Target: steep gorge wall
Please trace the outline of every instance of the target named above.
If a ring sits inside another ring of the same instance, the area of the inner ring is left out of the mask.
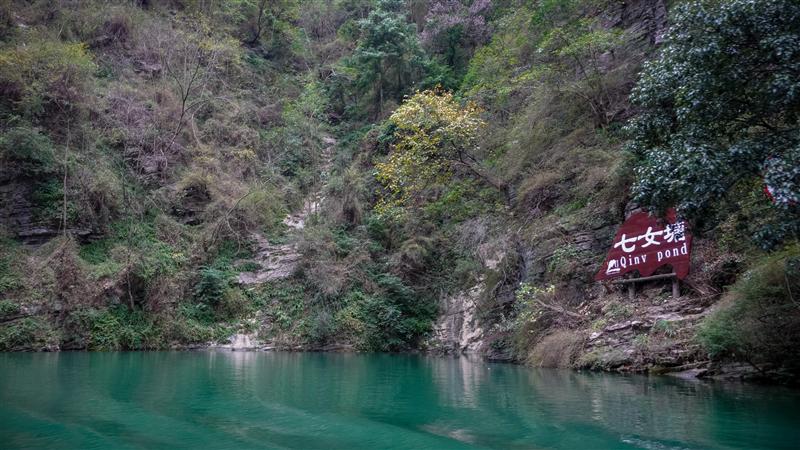
[[[703,372],[709,365],[693,340],[694,328],[708,312],[719,291],[707,279],[725,275],[710,273],[725,265],[714,253],[712,243],[697,240],[692,275],[684,286],[681,298],[670,298],[668,283],[653,282],[640,286],[635,300],[630,301],[622,290],[594,282],[592,278],[610,245],[617,228],[638,207],[626,202],[626,192],[618,192],[617,204],[587,205],[575,215],[555,220],[536,220],[536,212],[519,214],[525,221],[512,217],[494,232],[508,237],[504,247],[496,252],[498,256],[483,266],[483,272],[496,275],[502,259],[504,275],[501,290],[498,284],[483,277],[475,285],[441,299],[441,312],[430,347],[445,352],[481,354],[489,358],[525,360],[536,365],[578,367],[626,371],[659,370]],[[509,329],[515,313],[513,291],[523,282],[540,286],[557,285],[560,295],[568,306],[585,318],[579,321],[559,320],[527,350],[511,350]],[[626,2],[611,2],[597,15],[604,27],[623,31],[631,56],[623,63],[639,65],[659,43],[668,26],[666,1],[658,0],[642,0]],[[626,101],[616,115],[618,121],[633,114]],[[541,227],[533,236],[531,230]]]

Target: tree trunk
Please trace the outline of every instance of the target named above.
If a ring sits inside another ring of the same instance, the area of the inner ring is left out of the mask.
[[[67,138],[64,150],[64,155],[63,166],[64,174],[62,188],[63,199],[62,208],[62,222],[61,224],[64,237],[67,235],[67,191],[68,169],[68,155],[71,138],[70,125],[68,121],[67,126]]]

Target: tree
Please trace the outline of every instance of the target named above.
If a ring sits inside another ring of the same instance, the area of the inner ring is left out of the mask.
[[[261,40],[266,31],[269,31],[269,46],[273,46],[275,39],[275,35],[278,31],[282,23],[287,21],[294,11],[295,4],[293,0],[239,0],[245,16],[246,35],[245,43],[251,46],[257,45]]]
[[[19,115],[34,122],[45,116],[53,117],[74,107],[80,106],[85,99],[92,74],[97,68],[92,56],[84,43],[73,43],[51,42],[37,39],[26,44],[0,50],[0,112],[6,120],[12,115]]]
[[[179,139],[186,125],[194,120],[194,115],[211,97],[214,86],[213,81],[218,74],[235,63],[239,57],[236,41],[229,39],[221,39],[213,34],[210,23],[200,16],[186,17],[192,21],[193,32],[178,32],[157,36],[156,42],[158,46],[165,79],[174,90],[178,102],[177,121],[168,133],[168,137],[161,142],[154,148],[161,154],[160,169],[162,176],[166,175],[171,157],[180,146]]]
[[[377,178],[388,190],[389,196],[381,201],[377,208],[385,211],[394,207],[408,206],[422,195],[428,187],[448,181],[456,171],[464,171],[480,178],[496,187],[501,187],[501,183],[496,180],[481,167],[474,155],[481,131],[486,125],[480,116],[480,109],[472,102],[462,106],[454,99],[452,93],[433,90],[426,90],[415,94],[394,112],[388,121],[394,129],[395,143],[387,162],[376,164]]]
[[[800,224],[800,213],[797,205],[800,200],[800,39],[800,4],[792,0],[736,0],[721,2],[699,0],[677,7],[674,22],[657,57],[646,64],[631,99],[642,111],[628,126],[632,138],[628,148],[636,157],[634,193],[641,203],[662,208],[675,205],[686,214],[696,217],[722,199],[737,201],[731,194],[736,186],[762,178],[774,198],[775,219],[758,236],[765,247],[797,234]]]
[[[615,108],[614,97],[611,86],[607,85],[608,72],[607,61],[614,56],[614,50],[624,43],[622,31],[603,28],[596,19],[582,18],[554,28],[544,36],[538,50],[550,56],[561,73],[568,73],[573,67],[578,76],[571,83],[567,83],[567,90],[582,98],[591,110],[595,126],[607,126],[613,121],[620,108]]]
[[[384,105],[387,99],[399,101],[412,85],[423,78],[426,71],[426,59],[417,39],[414,25],[406,20],[404,13],[405,3],[400,0],[379,0],[376,9],[371,12],[367,18],[359,21],[361,35],[353,55],[344,63],[350,72],[354,74],[353,85],[358,97],[367,100],[368,105],[377,105],[376,113],[380,114],[384,109]]]
[[[492,6],[491,0],[474,0],[469,6],[463,0],[436,0],[430,7],[425,17],[424,29],[421,34],[421,39],[424,45],[442,56],[448,66],[459,72],[463,71],[474,49],[488,40],[490,31],[485,18]]]

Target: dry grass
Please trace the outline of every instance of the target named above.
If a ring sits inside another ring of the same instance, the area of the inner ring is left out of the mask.
[[[540,340],[529,353],[527,358],[526,363],[537,367],[556,368],[568,368],[572,366],[583,346],[586,337],[578,331],[567,329],[557,329]]]

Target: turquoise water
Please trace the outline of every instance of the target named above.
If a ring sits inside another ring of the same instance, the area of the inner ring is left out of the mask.
[[[662,377],[621,376],[532,369],[511,365],[482,363],[468,360],[407,355],[213,352],[0,354],[0,448],[237,448],[364,449],[385,448],[623,449],[800,448],[800,391],[736,384],[713,384]]]

